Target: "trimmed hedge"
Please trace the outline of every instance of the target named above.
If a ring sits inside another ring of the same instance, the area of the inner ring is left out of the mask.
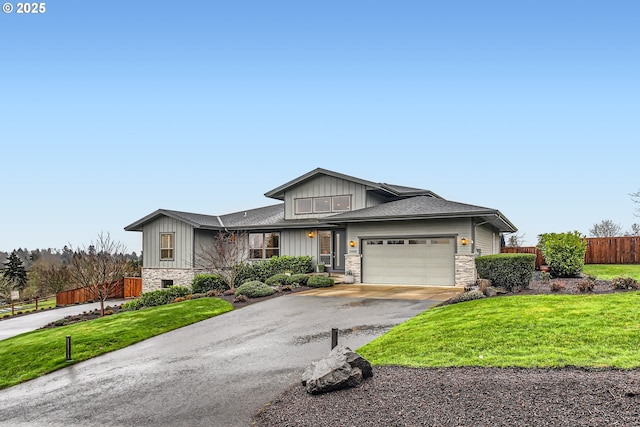
[[[316,288],[325,287],[330,287],[334,285],[334,280],[326,276],[320,275],[316,275],[318,276],[311,276],[307,281],[307,286]]]
[[[263,283],[259,281],[250,281],[245,283],[238,287],[235,293],[235,296],[243,295],[250,298],[254,298],[267,296],[271,295],[275,293],[274,289],[270,286]]]
[[[528,287],[533,275],[535,268],[535,260],[536,256],[533,254],[519,254],[500,254],[480,256],[475,259],[475,263],[478,274],[480,278],[490,280],[494,286],[502,287],[509,291],[517,287]]]
[[[301,274],[308,273],[313,271],[313,258],[309,256],[275,256],[267,260],[263,260],[239,264],[235,268],[237,269],[236,286],[245,282],[256,280],[264,282],[273,275],[289,272],[293,274]]]
[[[147,307],[152,307],[172,303],[177,298],[184,297],[190,294],[192,292],[189,288],[178,286],[174,286],[167,288],[143,293],[140,298],[123,304],[122,310],[127,311],[132,311]]]
[[[311,277],[305,274],[294,274],[288,277],[287,285],[293,285],[306,286],[309,278]]]
[[[206,293],[207,291],[214,290],[225,291],[229,288],[222,276],[215,274],[199,274],[194,277],[192,284],[192,289],[194,293]]]

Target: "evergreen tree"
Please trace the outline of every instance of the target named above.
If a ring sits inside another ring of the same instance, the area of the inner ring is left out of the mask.
[[[8,257],[3,270],[3,276],[11,285],[13,289],[24,290],[27,285],[27,273],[22,261],[15,250]]]

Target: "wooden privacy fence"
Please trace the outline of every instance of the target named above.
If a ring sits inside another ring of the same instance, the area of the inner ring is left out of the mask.
[[[111,288],[107,299],[118,298],[124,298],[139,297],[142,292],[142,278],[125,278],[121,280]],[[83,288],[73,289],[56,293],[56,304],[58,306],[84,303],[96,299],[96,295]]]
[[[535,270],[539,270],[542,265],[545,265],[545,261],[543,256],[541,252],[535,247],[501,247],[501,253],[527,253],[536,255],[535,266]]]
[[[585,264],[640,264],[640,237],[634,236],[632,237],[587,238],[587,249],[585,257]]]
[[[587,238],[585,238],[587,245],[584,264],[640,264],[640,236],[634,236],[632,237]],[[539,269],[541,265],[545,265],[546,263],[542,254],[536,247],[502,247],[501,253],[536,253],[536,269]]]

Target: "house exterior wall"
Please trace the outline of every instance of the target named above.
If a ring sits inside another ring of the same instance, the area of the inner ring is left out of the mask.
[[[478,255],[488,255],[495,254],[500,252],[499,233],[492,227],[488,225],[483,225],[476,227],[476,243],[475,241],[476,253]]]
[[[295,215],[295,199],[302,198],[334,196],[351,195],[351,209],[354,210],[364,208],[366,204],[366,188],[364,185],[334,177],[325,175],[320,175],[306,182],[300,184],[285,193],[285,220],[319,218],[334,214],[335,213]]]
[[[319,249],[318,246],[318,230],[314,229],[307,229],[303,230],[295,229],[290,230],[281,230],[281,254],[291,256],[312,256],[315,264],[317,262]],[[309,239],[308,235],[308,231],[314,231],[314,237]]]
[[[193,232],[193,227],[187,223],[163,216],[143,226],[143,268],[193,268],[193,251],[194,247]],[[174,259],[169,261],[160,260],[160,233],[175,233],[174,246]]]
[[[142,291],[145,292],[161,289],[163,280],[173,280],[173,285],[187,287],[191,286],[193,279],[197,273],[196,269],[164,268],[142,268]]]

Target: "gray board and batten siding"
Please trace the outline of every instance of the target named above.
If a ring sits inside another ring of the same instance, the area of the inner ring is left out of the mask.
[[[143,227],[143,265],[144,268],[157,268],[180,269],[193,268],[194,244],[194,233],[191,225],[179,220],[162,215],[147,223]],[[172,260],[160,260],[160,235],[163,233],[174,233],[174,256]]]

